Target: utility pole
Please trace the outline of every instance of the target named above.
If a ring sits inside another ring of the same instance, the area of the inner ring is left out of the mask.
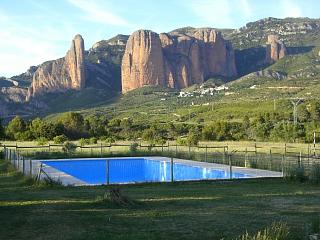
[[[294,125],[297,125],[297,119],[298,121],[297,116],[297,106],[304,100],[302,99],[299,99],[295,100],[291,100],[291,102],[293,105],[293,113],[294,121]]]

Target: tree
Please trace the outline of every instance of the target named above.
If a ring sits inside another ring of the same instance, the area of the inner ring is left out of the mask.
[[[71,112],[69,112],[65,114],[59,119],[59,123],[61,123],[64,127],[66,136],[72,139],[76,139],[84,135],[85,135],[85,131],[84,120],[83,116],[79,113]]]
[[[311,114],[310,113],[307,108],[305,104],[301,104],[299,107],[298,105],[297,114],[299,122],[306,122],[310,121]]]
[[[68,138],[64,135],[57,135],[59,136],[55,136],[53,139],[54,143],[57,144],[62,144],[68,140]]]
[[[63,147],[63,151],[67,153],[72,153],[76,151],[77,147],[77,145],[71,142],[66,142]]]
[[[251,125],[249,117],[246,115],[245,115],[244,119],[243,117],[242,125],[244,129],[249,129]]]
[[[101,117],[95,116],[90,116],[86,118],[85,119],[85,127],[88,132],[90,136],[95,137],[100,137],[108,134],[108,127],[107,129],[108,123],[108,119],[104,116],[99,116]]]
[[[190,132],[189,133],[186,140],[188,145],[191,146],[197,146],[200,140],[200,135],[197,133],[192,131]]]
[[[21,139],[21,135],[27,130],[27,125],[25,121],[19,116],[17,116],[11,120],[8,125],[6,129],[6,135],[11,139],[16,140],[23,140],[25,139]]]
[[[2,124],[2,120],[0,117],[0,139],[4,139],[5,135],[4,128]]]
[[[320,122],[320,103],[318,102],[314,102],[310,104],[309,112],[310,112],[311,117],[312,121],[318,122],[319,120]]]

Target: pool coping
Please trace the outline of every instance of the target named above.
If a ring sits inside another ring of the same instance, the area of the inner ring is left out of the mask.
[[[46,161],[69,161],[76,160],[74,161],[89,160],[111,160],[120,159],[124,160],[128,159],[145,159],[149,160],[160,161],[171,162],[171,158],[167,157],[151,156],[146,157],[123,157],[101,158],[81,158],[59,159],[33,160],[39,165],[42,165],[42,169],[53,181],[59,182],[63,185],[83,186],[104,185],[102,184],[90,184],[79,179],[71,175],[45,164]],[[248,177],[240,179],[271,178],[278,178],[283,177],[283,173],[281,172],[243,167],[232,166],[232,172],[249,175]],[[230,171],[230,167],[229,165],[214,163],[202,162],[177,158],[173,158],[173,162],[195,167],[207,168],[225,171],[229,173]],[[227,180],[225,179],[200,179],[196,181],[206,180]],[[40,176],[42,179],[46,177],[45,175]],[[123,184],[131,184],[129,183],[120,183]],[[233,179],[238,179],[237,177]],[[191,181],[195,181],[195,180],[189,180]],[[182,180],[178,182],[183,182]],[[190,181],[188,180],[184,180],[185,181]]]

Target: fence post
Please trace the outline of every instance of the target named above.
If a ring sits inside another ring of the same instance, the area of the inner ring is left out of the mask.
[[[103,154],[103,150],[102,143],[100,143],[100,152],[101,158]]]
[[[6,147],[4,145],[3,150],[4,156],[4,160],[7,160]]]
[[[257,162],[257,145],[256,142],[254,146],[255,148],[255,156]]]
[[[25,158],[23,156],[21,157],[22,159],[23,169],[22,167],[23,176],[25,173]]]
[[[273,161],[272,156],[272,151],[270,147],[270,170],[272,170],[272,159]]]
[[[287,144],[285,143],[284,156],[286,159],[287,149]]]
[[[298,166],[301,167],[302,163],[302,153],[300,149],[300,152],[298,160]]]
[[[177,150],[178,146],[176,142],[175,151],[175,155],[177,158],[177,154],[178,148]]]
[[[189,161],[191,158],[191,147],[189,143]]]
[[[106,176],[107,180],[106,178],[107,181],[107,185],[111,184],[110,183],[110,176],[109,178],[110,174],[109,163],[109,159],[106,159]]]
[[[282,154],[281,164],[281,168],[282,176],[285,177],[284,172],[284,155]]]
[[[161,148],[162,154],[164,149],[163,148],[163,142]]]
[[[206,144],[205,151],[205,162],[207,162],[207,146]]]
[[[248,167],[249,163],[248,165],[248,158],[247,153],[248,155],[247,148],[246,146],[245,151],[245,167]]]
[[[230,179],[232,179],[232,163],[231,154],[228,153],[229,165]]]
[[[307,157],[308,161],[308,165],[309,167],[310,157],[310,144],[308,144],[308,153]]]
[[[33,171],[32,173],[32,166],[33,168],[32,164],[32,160],[30,158],[29,160],[29,170],[31,178],[32,176]]]
[[[174,182],[174,171],[173,173],[174,169],[174,164],[172,156],[171,158],[171,182]]]
[[[20,169],[20,164],[19,157],[19,153],[16,149],[15,156],[15,157],[17,161],[17,168],[19,172]]]

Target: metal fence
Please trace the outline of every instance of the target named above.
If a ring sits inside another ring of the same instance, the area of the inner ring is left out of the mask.
[[[105,145],[101,144],[93,146],[76,146],[75,151],[66,153],[62,151],[63,145],[33,146],[24,146],[12,145],[3,146],[4,150],[5,159],[11,162],[13,166],[24,174],[29,176],[38,177],[41,175],[42,167],[40,162],[35,160],[43,159],[60,158],[75,158],[98,157],[131,156],[152,156],[175,157],[173,158],[192,160],[202,162],[215,163],[233,166],[267,170],[281,172],[285,174],[292,168],[298,166],[303,166],[306,171],[310,171],[314,164],[320,164],[320,157],[308,147],[308,151],[292,151],[295,149],[286,146],[282,154],[270,148],[268,152],[259,152],[260,147],[255,144],[251,149],[247,148],[241,151],[235,150],[230,150],[230,146],[184,146],[175,144],[157,145],[152,145],[134,144],[118,144]]]

